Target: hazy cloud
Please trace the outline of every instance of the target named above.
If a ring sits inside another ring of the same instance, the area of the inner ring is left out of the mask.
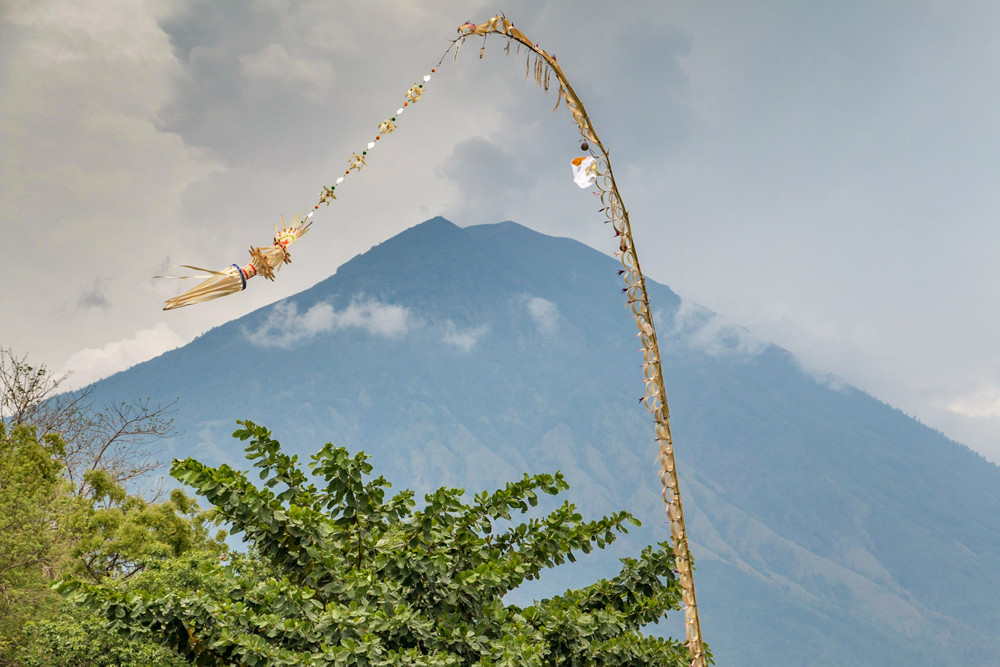
[[[322,60],[299,58],[290,55],[282,45],[272,43],[259,52],[244,55],[239,58],[242,75],[250,81],[262,83],[272,88],[276,85],[285,86],[289,84],[309,98],[315,100],[322,98],[331,86],[335,78],[333,66],[329,62]]]
[[[469,352],[489,330],[489,326],[485,324],[468,328],[463,330],[459,330],[452,320],[445,321],[445,329],[442,340],[446,343],[454,346],[463,352]]]
[[[106,310],[111,306],[110,302],[106,294],[106,287],[107,279],[98,277],[93,280],[89,287],[82,292],[77,302],[77,307],[82,309],[97,308]]]
[[[317,303],[301,315],[295,302],[281,302],[272,307],[265,322],[255,331],[244,331],[249,342],[260,346],[289,348],[298,343],[309,340],[319,334],[352,327],[361,329],[372,335],[394,338],[404,336],[413,322],[410,311],[402,306],[370,301],[352,301],[350,305],[338,312],[328,303]]]
[[[976,418],[991,418],[1000,417],[1000,389],[996,386],[987,386],[975,392],[953,399],[947,406],[947,410],[953,413],[967,417]]]
[[[410,326],[410,311],[405,307],[371,301],[363,303],[352,302],[350,306],[339,315],[339,327],[353,326],[362,328],[370,333],[390,337],[398,337],[404,335]]]
[[[489,211],[491,216],[501,218],[515,215],[522,207],[522,203],[534,182],[535,178],[528,166],[514,154],[499,144],[482,136],[476,136],[457,143],[452,152],[438,168],[440,174],[455,184],[459,193],[454,212],[460,216],[470,215],[474,212]]]
[[[692,302],[683,300],[674,317],[673,332],[680,335],[691,346],[711,355],[735,354],[740,355],[755,355],[760,353],[767,345],[746,329],[728,322],[721,316]]]
[[[560,315],[556,304],[541,297],[528,297],[526,301],[526,307],[528,312],[536,324],[540,332],[547,335],[553,334],[557,329]]]
[[[183,345],[187,342],[162,322],[152,328],[139,331],[130,339],[112,342],[99,349],[89,348],[77,352],[69,358],[60,374],[71,370],[72,374],[66,388],[78,388],[106,377]]]

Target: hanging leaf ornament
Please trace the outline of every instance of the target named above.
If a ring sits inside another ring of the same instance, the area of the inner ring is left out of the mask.
[[[415,103],[420,99],[423,93],[422,84],[415,84],[407,90],[406,97],[408,102]]]
[[[354,153],[349,162],[349,169],[354,170],[360,171],[366,164],[365,159],[363,154]]]

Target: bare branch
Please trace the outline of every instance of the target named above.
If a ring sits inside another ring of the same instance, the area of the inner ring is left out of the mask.
[[[36,368],[28,363],[27,356],[17,357],[10,349],[0,347],[0,418],[15,425],[29,423],[38,424],[33,418],[41,405],[45,400],[55,394],[58,388],[70,375],[52,376],[44,365]]]
[[[54,376],[44,365],[32,366],[24,355],[20,357],[4,347],[0,351],[0,418],[12,425],[34,425],[38,437],[59,433],[66,445],[62,459],[67,477],[80,497],[91,491],[83,476],[89,470],[106,470],[117,485],[133,486],[148,474],[162,466],[149,445],[155,441],[176,435],[171,414],[175,411],[177,401],[153,405],[148,398],[107,405],[98,410],[93,405],[91,387],[76,391],[59,393],[60,386],[70,377],[70,373]]]

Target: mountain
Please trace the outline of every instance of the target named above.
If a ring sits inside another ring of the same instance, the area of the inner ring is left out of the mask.
[[[644,525],[615,544],[610,554],[588,556],[523,594],[539,596],[616,572],[617,557],[637,553],[644,544],[669,539],[659,495],[652,419],[638,401],[643,389],[634,320],[629,319],[615,260],[572,240],[545,236],[511,222],[459,228],[440,217],[418,225],[342,265],[334,276],[301,293],[212,330],[187,345],[100,382],[93,388],[98,401],[145,397],[165,402],[180,398],[176,424],[184,433],[163,444],[163,458],[189,456],[244,467],[241,445],[230,437],[236,419],[250,419],[271,428],[286,450],[306,458],[327,441],[372,453],[374,467],[399,487],[425,492],[442,485],[491,490],[525,472],[563,471],[571,485],[569,496],[587,516],[628,508]],[[855,388],[820,381],[803,371],[788,352],[719,325],[713,313],[683,300],[664,285],[648,283],[657,324],[696,575],[703,631],[720,665],[993,665],[1000,649],[1000,467]],[[683,633],[677,615],[666,627],[675,637]]]

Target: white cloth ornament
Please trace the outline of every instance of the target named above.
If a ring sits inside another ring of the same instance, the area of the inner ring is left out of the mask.
[[[597,170],[597,163],[594,157],[589,156],[575,158],[571,162],[574,181],[580,188],[587,188],[592,186],[596,181],[598,175]]]

